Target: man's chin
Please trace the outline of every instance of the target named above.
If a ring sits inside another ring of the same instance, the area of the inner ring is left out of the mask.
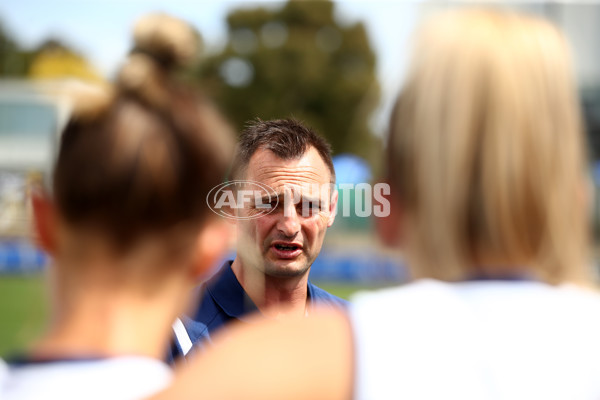
[[[292,260],[288,259],[280,259],[278,260],[268,261],[265,266],[265,273],[270,276],[284,278],[288,277],[290,278],[295,277],[299,277],[303,275],[308,272],[310,266],[306,263],[304,259],[300,260],[296,259]]]

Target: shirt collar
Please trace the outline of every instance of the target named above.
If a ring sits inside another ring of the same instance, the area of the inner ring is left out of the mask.
[[[231,268],[232,260],[228,260],[223,265],[217,275],[211,279],[207,285],[206,289],[216,302],[228,316],[245,321],[247,320],[248,314],[258,311],[257,307],[245,292]]]
[[[23,354],[20,354],[7,359],[7,364],[13,367],[23,367],[35,365],[46,365],[56,363],[82,363],[103,361],[110,358],[103,356],[60,357],[52,358],[54,357],[36,357]]]

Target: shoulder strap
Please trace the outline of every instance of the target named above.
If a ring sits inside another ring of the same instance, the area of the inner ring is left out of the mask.
[[[183,323],[180,318],[177,318],[172,326],[175,336],[177,342],[184,356],[186,356],[192,347],[192,343],[188,333]]]

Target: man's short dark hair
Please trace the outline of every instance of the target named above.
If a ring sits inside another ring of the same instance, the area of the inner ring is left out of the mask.
[[[283,119],[264,121],[258,119],[248,124],[240,136],[235,156],[231,176],[235,179],[240,179],[252,156],[257,150],[262,149],[270,150],[278,157],[285,160],[298,158],[305,154],[310,148],[314,147],[330,170],[331,182],[335,184],[335,172],[331,155],[331,147],[327,141],[310,128],[293,119]]]

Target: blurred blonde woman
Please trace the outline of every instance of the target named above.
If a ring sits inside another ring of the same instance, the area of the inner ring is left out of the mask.
[[[171,75],[189,55],[195,36],[192,29],[181,21],[165,15],[153,15],[145,18],[135,27],[136,46],[122,70],[116,88],[79,99],[74,112],[62,135],[52,186],[52,197],[39,195],[34,198],[34,208],[40,242],[53,257],[52,275],[53,317],[48,331],[24,356],[10,360],[0,383],[0,399],[136,399],[162,389],[172,379],[169,367],[162,361],[172,333],[171,324],[186,307],[189,293],[227,245],[227,231],[206,206],[205,199],[210,189],[221,182],[229,162],[223,139],[215,136],[228,130],[202,102],[176,84]]]
[[[600,399],[600,296],[590,289],[593,284],[588,249],[586,174],[580,116],[566,43],[558,31],[545,21],[508,12],[488,10],[462,10],[436,17],[418,32],[411,69],[392,116],[387,160],[391,188],[392,215],[380,224],[383,240],[403,248],[416,280],[405,286],[354,296],[349,313],[328,312],[283,324],[264,323],[231,331],[214,341],[216,346],[179,373],[174,385],[159,398],[280,399]]]

